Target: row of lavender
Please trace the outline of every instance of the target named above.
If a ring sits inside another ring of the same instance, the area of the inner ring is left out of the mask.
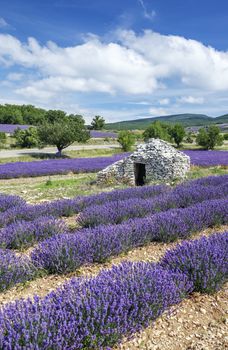
[[[117,212],[114,215],[120,221],[125,220],[129,217],[144,216],[160,210],[164,211],[170,208],[187,206],[204,200],[227,196],[227,191],[228,175],[222,176],[210,177],[189,181],[182,185],[177,186],[173,191],[167,186],[149,186],[119,190],[94,195],[77,197],[72,199],[58,200],[50,203],[38,205],[27,205],[26,202],[19,197],[15,196],[0,195],[0,227],[8,226],[0,230],[1,246],[8,248],[20,248],[20,246],[28,246],[45,236],[47,237],[66,228],[59,220],[54,221],[54,217],[69,216],[81,212],[79,219],[83,224],[83,219],[88,211],[94,212],[94,208],[101,213],[102,220],[109,224],[113,221],[113,215],[110,222],[109,216],[104,216],[106,206]],[[123,206],[128,207],[130,210],[124,217],[118,209]],[[139,199],[145,204],[144,209],[139,212],[137,204]],[[136,205],[131,208],[132,199],[135,199]],[[33,221],[31,224],[25,221]],[[40,231],[39,227],[43,228]]]
[[[155,319],[171,306],[178,303],[194,291],[212,293],[219,289],[226,280],[228,275],[228,270],[226,262],[228,253],[228,232],[221,234],[216,234],[208,238],[204,237],[198,240],[183,243],[174,249],[167,252],[162,260],[158,264],[148,263],[124,263],[109,270],[101,272],[98,276],[91,278],[75,278],[66,283],[63,287],[52,292],[43,299],[36,297],[32,300],[20,300],[4,306],[0,313],[0,348],[5,350],[60,349],[109,349],[121,340],[124,335],[128,336],[146,326],[151,321]]]
[[[101,193],[95,195],[76,197],[72,199],[66,199],[35,205],[29,205],[23,200],[16,196],[12,196],[0,195],[0,228],[19,220],[23,220],[30,221],[45,215],[45,216],[50,215],[57,217],[66,216],[66,217],[80,212],[84,209],[92,206],[109,202],[131,199],[132,198],[140,198],[142,199],[151,198],[165,192],[169,191],[171,188],[167,186],[150,186],[140,187]],[[223,181],[223,178],[218,182]]]
[[[71,172],[75,173],[96,172],[101,170],[113,163],[125,157],[127,153],[120,154],[109,157],[87,158],[83,158],[51,160],[47,160],[30,162],[19,162],[3,164],[0,165],[0,179],[24,177],[31,177],[47,175],[63,174],[67,174]],[[228,166],[228,151],[185,151],[186,154],[190,156],[191,162],[192,165],[203,166],[215,166],[217,165]]]
[[[1,272],[1,286],[5,289],[18,282],[21,282],[35,277],[39,269],[44,269],[50,273],[64,273],[74,270],[84,264],[95,262],[102,262],[112,256],[152,241],[172,241],[178,238],[184,238],[196,231],[219,224],[227,223],[228,214],[227,209],[227,200],[210,200],[185,209],[175,209],[149,216],[143,219],[132,219],[121,225],[116,225],[100,226],[94,229],[87,229],[81,230],[75,233],[69,233],[63,234],[65,229],[61,222],[53,221],[49,218],[46,218],[46,222],[41,218],[30,223],[25,222],[13,224],[1,230],[2,236],[2,242],[12,248],[31,245],[35,242],[57,233],[62,233],[61,235],[57,234],[41,243],[37,247],[32,253],[31,260],[26,257],[21,258],[7,250],[1,250],[1,262],[0,266]],[[220,178],[200,180],[201,184],[203,181],[209,185],[201,188],[202,198],[194,196],[199,189],[199,184],[192,192],[188,192],[188,196],[189,200],[185,202],[186,206],[192,204],[192,200],[198,203],[205,199],[205,192],[208,198],[215,198],[225,194],[221,189],[220,181],[227,177]],[[185,190],[191,187],[186,184],[186,188],[179,186],[185,194],[185,201],[187,199]]]

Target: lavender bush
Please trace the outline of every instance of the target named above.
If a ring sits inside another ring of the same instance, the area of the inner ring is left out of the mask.
[[[8,288],[17,283],[24,282],[34,278],[36,270],[29,259],[26,257],[17,256],[14,252],[10,251],[11,250],[0,249],[0,291],[3,291]]]
[[[124,335],[129,335],[148,325],[149,321],[154,320],[172,305],[180,302],[192,289],[192,285],[183,274],[176,274],[165,270],[155,264],[147,263],[130,263],[126,262],[109,270],[101,272],[98,276],[89,279],[83,278],[76,278],[67,283],[60,289],[47,295],[43,300],[37,297],[32,300],[21,300],[3,307],[0,313],[0,348],[7,350],[16,349],[14,350],[51,349],[59,350],[66,349],[107,349],[119,342]]]
[[[18,221],[0,230],[0,245],[2,248],[15,249],[22,249],[30,247],[36,243],[56,234],[62,233],[67,231],[67,228],[64,222],[53,217],[42,216],[37,219],[31,222],[23,221]]]
[[[118,224],[130,218],[137,217],[144,217],[160,211],[165,211],[174,208],[183,208],[205,200],[216,198],[222,198],[228,196],[228,185],[226,182],[224,185],[216,186],[206,186],[195,185],[191,186],[181,185],[177,186],[174,190],[151,199],[142,199],[136,198],[108,203],[101,205],[90,206],[89,208],[85,208],[80,214],[78,220],[77,218],[79,224],[84,227],[93,227],[102,224]]]
[[[44,241],[39,244],[32,252],[31,257],[33,264],[38,267],[46,270],[50,273],[63,273],[72,271],[87,263],[96,262],[103,262],[112,256],[125,252],[133,248],[144,245],[152,241],[169,242],[176,240],[178,238],[187,238],[194,232],[201,230],[205,228],[228,223],[228,200],[223,199],[207,201],[184,209],[174,209],[167,212],[157,214],[141,219],[131,219],[123,224],[115,225],[106,225],[88,229],[82,229],[74,234],[58,235]]]
[[[20,206],[20,208],[14,207],[2,214],[0,212],[0,227],[2,227],[18,220],[25,220],[30,221],[35,219],[41,216],[47,215],[51,215],[56,217],[65,216],[70,216],[79,213],[83,208],[91,206],[95,204],[99,204],[106,203],[107,201],[111,202],[116,200],[120,200],[137,197],[140,198],[149,198],[169,191],[171,189],[167,186],[161,185],[157,185],[153,186],[149,186],[133,188],[130,188],[122,190],[114,190],[114,191],[87,196],[76,197],[72,199],[66,199],[58,200],[37,205],[28,205],[23,201],[24,205]]]
[[[21,198],[18,196],[10,195],[0,194],[0,213],[5,211],[11,208],[17,207],[20,206],[25,205],[25,201]]]
[[[194,284],[194,290],[197,291],[207,293],[212,293],[218,290],[228,277],[228,232],[221,234],[215,234],[209,238],[203,237],[198,240],[188,242],[184,242],[176,247],[175,249],[167,252],[161,262],[161,266],[171,271],[184,273],[189,280]]]

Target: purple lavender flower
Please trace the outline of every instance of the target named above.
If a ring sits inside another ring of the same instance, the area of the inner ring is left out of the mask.
[[[192,165],[208,167],[210,166],[214,166],[221,165],[228,166],[228,151],[214,151],[216,150],[210,151],[212,150],[208,151],[201,150],[197,151],[198,150],[189,150],[185,151],[182,151],[191,158],[190,159]]]
[[[30,177],[48,175],[63,174],[67,174],[71,172],[75,173],[96,172],[103,169],[108,166],[117,161],[127,156],[126,152],[108,157],[85,158],[65,159],[54,159],[38,161],[28,162],[20,162],[1,164],[0,167],[0,178],[5,179],[23,177]]]
[[[215,293],[228,278],[228,232],[224,232],[223,234],[215,234],[210,237],[203,237],[197,240],[187,242],[187,241],[179,245],[174,249],[167,252],[161,262],[161,266],[171,271],[176,272],[184,273],[189,280],[194,284],[194,290],[197,291],[207,293]]]
[[[11,208],[12,208],[25,205],[25,201],[21,198],[18,196],[10,195],[0,194],[0,213],[5,211]]]
[[[32,252],[31,259],[35,265],[44,269],[51,273],[62,273],[72,271],[84,264],[95,262],[103,262],[111,257],[127,251],[136,247],[142,246],[152,241],[167,242],[172,242],[179,238],[187,238],[194,232],[201,230],[205,228],[228,223],[228,200],[219,199],[221,200],[214,200],[206,201],[184,209],[173,209],[167,212],[158,213],[146,218],[139,218],[131,219],[122,224],[116,225],[103,225],[92,228],[85,229],[66,235],[57,235],[40,243]]]
[[[144,217],[162,211],[166,211],[173,208],[183,208],[209,199],[220,198],[225,198],[228,194],[228,186],[226,182],[225,184],[218,186],[204,186],[193,184],[193,186],[179,185],[171,191],[148,199],[135,198],[107,203],[100,205],[95,205],[84,209],[80,214],[78,220],[79,224],[84,227],[93,227],[102,224],[118,224],[133,217]]]
[[[47,238],[56,234],[62,233],[67,231],[67,228],[64,222],[53,217],[42,216],[30,222],[24,221],[18,221],[0,230],[0,243],[1,247],[5,248],[14,249],[20,249],[27,248],[31,246],[36,242],[41,241]]]
[[[13,252],[9,250],[5,249],[0,249],[0,291],[3,291],[8,288],[17,283],[24,282],[34,278],[36,270],[34,266],[31,262],[30,259],[25,256],[18,256]]]
[[[0,347],[7,350],[14,349],[20,350],[25,349],[54,349],[58,350],[67,349],[106,349],[116,344],[125,335],[129,335],[148,325],[149,321],[154,320],[172,305],[179,303],[192,289],[192,285],[183,274],[175,274],[165,270],[155,264],[147,263],[124,263],[102,272],[98,276],[89,279],[83,278],[75,278],[56,291],[51,293],[43,299],[36,297],[32,300],[22,300],[5,306],[0,313]]]

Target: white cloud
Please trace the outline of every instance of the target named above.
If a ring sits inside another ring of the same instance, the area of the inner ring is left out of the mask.
[[[167,105],[171,102],[170,101],[168,98],[165,98],[161,99],[158,101],[160,105]]]
[[[149,12],[146,6],[144,1],[142,0],[138,0],[138,1],[141,6],[143,10],[144,17],[150,20],[154,20],[155,16],[156,16],[156,12],[154,10],[150,11]]]
[[[149,109],[149,113],[153,116],[155,117],[160,116],[164,116],[169,114],[167,110],[166,109],[153,107]]]
[[[211,47],[208,47],[197,41],[177,36],[162,35],[151,31],[146,31],[139,36],[134,31],[118,30],[112,38],[104,42],[98,37],[94,35],[86,36],[83,43],[69,47],[61,47],[52,42],[41,45],[33,38],[29,38],[27,42],[22,42],[15,37],[7,34],[0,34],[0,61],[1,69],[7,68],[7,73],[12,67],[12,71],[7,77],[9,95],[21,96],[22,99],[30,100],[34,104],[57,105],[60,100],[63,106],[74,102],[77,96],[77,104],[80,105],[80,94],[103,94],[105,102],[109,97],[113,101],[129,104],[125,101],[133,100],[136,105],[145,105],[151,103],[154,107],[149,110],[153,116],[169,114],[167,110],[159,107],[167,106],[176,113],[189,106],[189,112],[202,106],[205,100],[209,102],[214,112],[217,108],[211,96],[216,96],[216,100],[228,91],[228,52],[219,51]],[[148,108],[141,112],[148,115]],[[17,67],[20,67],[20,71],[16,72]],[[94,101],[89,101],[91,106]],[[208,102],[205,108],[209,108]],[[210,96],[210,100],[206,96]]]
[[[183,96],[179,98],[178,97],[178,102],[182,103],[195,104],[203,104],[204,102],[204,98],[202,97],[185,96],[184,96]]]
[[[202,88],[215,91],[228,90],[228,52],[219,51],[211,47],[208,47],[195,40],[186,39],[183,37],[171,35],[163,35],[147,30],[141,35],[137,35],[132,31],[118,31],[119,38],[124,46],[127,47],[141,55],[150,63],[154,70],[154,78],[160,79],[177,78],[185,86]]]
[[[18,81],[22,79],[24,75],[22,73],[18,73],[14,72],[16,73],[9,73],[7,76],[7,80],[14,81]]]
[[[0,17],[0,28],[4,28],[9,26],[9,25],[4,18]]]

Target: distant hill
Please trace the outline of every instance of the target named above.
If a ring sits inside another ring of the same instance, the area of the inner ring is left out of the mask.
[[[106,124],[105,128],[111,130],[120,130],[127,129],[129,130],[144,129],[153,122],[157,120],[168,123],[181,123],[184,127],[197,126],[204,126],[209,124],[224,123],[228,123],[228,114],[219,117],[213,118],[206,115],[200,114],[179,114],[175,115],[171,115],[158,117],[148,118],[137,119],[137,120],[124,121],[113,123]]]

